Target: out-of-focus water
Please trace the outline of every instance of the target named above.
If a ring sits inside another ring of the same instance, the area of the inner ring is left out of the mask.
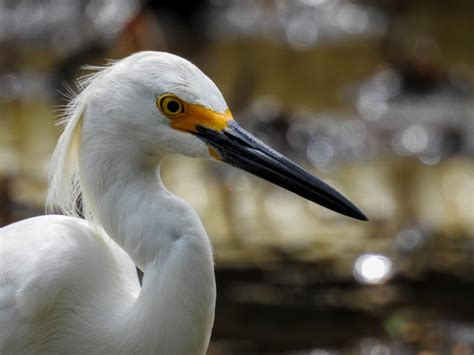
[[[198,17],[153,3],[142,9],[137,1],[86,3],[82,6],[57,8],[56,17],[47,21],[53,1],[38,1],[29,11],[27,1],[1,5],[11,13],[11,26],[0,23],[0,47],[5,54],[0,61],[0,221],[2,225],[41,213],[47,187],[48,161],[60,130],[54,125],[64,88],[60,81],[73,79],[78,73],[78,65],[103,63],[105,58],[119,58],[139,49],[170,50],[187,56],[199,65],[221,88],[236,118],[245,127],[343,192],[359,205],[372,220],[368,224],[346,219],[233,168],[177,156],[167,160],[161,170],[166,185],[196,208],[214,244],[218,290],[216,321],[209,354],[356,354],[474,354],[474,165],[473,44],[469,10],[474,9],[467,3],[442,4],[334,1],[257,2],[213,1],[202,8]],[[82,28],[75,42],[69,30]],[[80,26],[81,19],[90,23],[89,30]]]

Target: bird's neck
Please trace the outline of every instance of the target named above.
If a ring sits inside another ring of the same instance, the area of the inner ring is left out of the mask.
[[[162,184],[159,173],[159,168],[161,157],[147,155],[125,140],[116,139],[113,135],[108,136],[107,131],[97,135],[89,131],[84,126],[83,135],[87,137],[82,141],[80,155],[80,182],[85,213],[92,216],[93,220],[104,228],[108,235],[127,252],[137,266],[143,270],[163,253],[167,253],[171,247],[175,238],[173,228],[179,227],[167,212],[174,209],[179,205],[186,203],[170,194]]]
[[[81,184],[86,204],[91,211],[94,218],[104,229],[111,238],[126,251],[137,266],[145,272],[141,292],[124,317],[124,329],[136,329],[137,333],[136,337],[149,344],[150,350],[157,346],[160,353],[195,353],[204,352],[208,343],[213,322],[215,301],[215,285],[212,254],[210,243],[199,219],[196,214],[188,204],[174,196],[163,186],[156,167],[160,161],[160,157],[151,157],[126,145],[117,150],[113,143],[100,150],[81,148],[80,158]],[[92,137],[83,147],[94,146]],[[130,337],[130,333],[122,336]]]

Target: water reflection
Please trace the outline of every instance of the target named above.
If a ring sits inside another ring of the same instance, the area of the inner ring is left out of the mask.
[[[334,157],[334,151],[333,146],[329,140],[319,138],[315,136],[310,142],[307,149],[307,157],[310,163],[322,170],[326,169],[330,167]]]
[[[330,42],[343,39],[347,36],[380,36],[385,30],[386,26],[383,13],[378,9],[352,1],[341,0],[333,1],[313,1],[301,0],[288,2],[284,1],[242,1],[229,0],[225,1],[213,1],[215,6],[214,15],[209,20],[210,35],[225,38],[243,36],[260,36],[286,43],[292,48],[298,50],[309,50],[320,42]]]
[[[98,39],[102,41],[110,40],[112,36],[117,35],[126,23],[139,10],[139,2],[135,0],[108,0],[73,2],[69,1],[45,0],[43,1],[4,1],[0,3],[0,40],[14,38],[22,41],[17,44],[23,47],[28,45],[39,50],[48,47],[52,47],[63,55],[77,50],[81,47]]]
[[[392,263],[389,258],[385,256],[377,254],[364,254],[359,257],[355,262],[353,270],[354,276],[359,282],[367,284],[379,284],[383,283],[387,281],[391,275],[392,271]]]
[[[49,156],[57,137],[51,107],[59,101],[56,90],[64,91],[58,84],[62,77],[75,76],[78,65],[126,55],[130,51],[165,48],[162,43],[170,43],[180,51],[196,45],[196,52],[186,56],[200,65],[223,89],[233,112],[242,125],[356,201],[370,217],[371,223],[358,224],[231,168],[173,157],[163,169],[166,186],[194,205],[213,241],[220,301],[210,354],[296,353],[313,354],[362,353],[366,354],[469,353],[473,350],[472,278],[474,247],[474,125],[472,63],[465,51],[472,38],[453,52],[458,40],[450,33],[462,27],[462,16],[437,16],[435,22],[455,17],[455,22],[439,24],[451,29],[445,39],[403,32],[397,19],[385,5],[355,1],[249,1],[213,0],[195,23],[180,17],[192,7],[193,2],[171,14],[166,3],[103,0],[79,2],[47,1],[0,1],[0,44],[5,52],[0,73],[0,220],[3,224],[42,212]],[[158,22],[167,41],[160,41],[151,34],[148,21]],[[144,11],[149,5],[158,8],[159,22]],[[184,25],[192,29],[184,41],[178,33]],[[429,27],[430,20],[423,15],[419,22]],[[197,36],[199,28],[205,35]]]
[[[4,102],[12,101],[16,99],[20,96],[22,88],[21,82],[17,76],[13,74],[6,74],[0,77],[0,100]]]
[[[412,252],[417,250],[422,247],[424,241],[424,237],[422,233],[419,228],[413,227],[408,227],[410,228],[405,228],[401,230],[398,234],[396,238],[396,243],[399,249],[406,252]]]

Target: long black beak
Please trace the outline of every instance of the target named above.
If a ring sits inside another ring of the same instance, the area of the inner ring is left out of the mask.
[[[329,209],[344,215],[360,220],[367,221],[368,219],[362,211],[338,192],[296,164],[266,145],[239,126],[235,121],[230,121],[229,126],[220,132],[198,125],[196,135],[202,140],[217,150],[221,156],[223,161],[262,178]]]

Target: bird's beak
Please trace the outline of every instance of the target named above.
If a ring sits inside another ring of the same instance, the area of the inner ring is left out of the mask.
[[[368,219],[362,211],[338,192],[290,160],[263,143],[238,125],[235,120],[228,120],[225,128],[217,130],[199,125],[195,126],[194,134],[218,152],[220,160],[260,177],[318,204],[341,214],[360,220],[367,221]]]

